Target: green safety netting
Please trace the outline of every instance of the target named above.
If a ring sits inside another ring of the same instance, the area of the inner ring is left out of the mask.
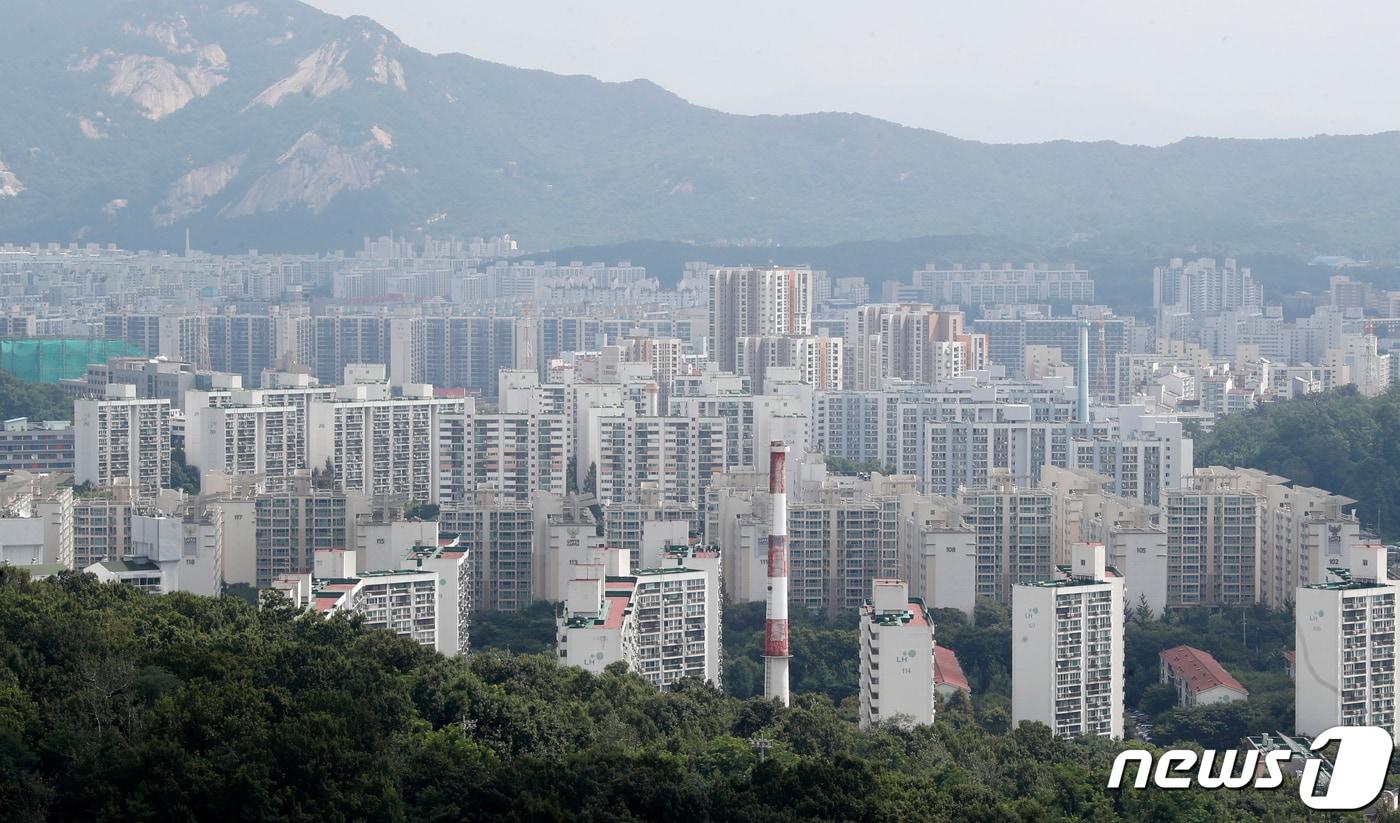
[[[126,356],[141,356],[143,352],[124,341],[93,339],[77,339],[30,338],[0,340],[0,368],[26,381],[48,383],[56,383],[63,379],[83,377],[88,365],[105,363],[109,357]]]

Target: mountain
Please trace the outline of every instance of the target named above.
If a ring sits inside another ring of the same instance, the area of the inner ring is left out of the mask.
[[[1392,260],[1400,249],[1400,133],[1287,140],[1192,139],[1159,149],[1105,143],[983,144],[851,114],[738,116],[695,106],[644,80],[618,84],[503,66],[460,55],[433,56],[416,51],[367,18],[342,19],[289,0],[9,0],[0,14],[8,34],[0,69],[10,81],[0,88],[0,240],[109,240],[134,247],[179,246],[188,227],[203,249],[315,250],[358,246],[363,234],[422,230],[480,234],[513,232],[533,248],[650,240],[698,242],[756,240],[809,245],[933,236],[1006,238],[1036,252],[1144,242],[1185,249],[1219,246],[1300,256],[1329,252]]]

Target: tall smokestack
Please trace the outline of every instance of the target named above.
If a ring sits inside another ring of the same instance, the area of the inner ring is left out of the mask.
[[[766,610],[765,657],[765,698],[779,700],[785,706],[790,705],[789,686],[789,668],[790,660],[788,606],[788,554],[786,475],[785,465],[788,448],[783,441],[772,441],[770,445],[770,468],[769,487],[772,504],[772,521],[768,542],[768,588]]]
[[[1078,368],[1076,378],[1078,384],[1077,417],[1077,422],[1084,424],[1089,423],[1089,375],[1088,336],[1089,326],[1087,320],[1080,323],[1078,337]]]

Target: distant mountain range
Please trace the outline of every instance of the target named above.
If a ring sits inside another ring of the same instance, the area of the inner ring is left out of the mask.
[[[206,249],[319,250],[359,246],[361,235],[399,232],[516,233],[532,248],[658,240],[705,243],[754,240],[811,246],[852,241],[954,236],[1007,239],[1019,248],[1071,257],[1076,245],[1144,244],[1184,250],[1218,246],[1305,257],[1326,252],[1393,261],[1400,249],[1400,133],[1291,140],[1193,139],[1159,149],[1107,143],[982,144],[851,114],[742,117],[695,106],[644,80],[618,84],[499,65],[459,55],[431,56],[410,48],[368,18],[339,19],[292,0],[7,0],[0,14],[7,35],[0,53],[0,240],[91,240],[140,247],[181,247],[186,227]]]

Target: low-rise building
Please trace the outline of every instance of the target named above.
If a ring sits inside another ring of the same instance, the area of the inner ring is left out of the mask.
[[[1160,682],[1173,687],[1178,692],[1178,706],[1185,708],[1246,700],[1249,692],[1207,652],[1187,645],[1181,645],[1159,653],[1161,670]]]
[[[953,695],[960,693],[971,696],[971,688],[956,654],[952,649],[942,646],[934,646],[934,684],[936,693],[946,701],[952,699]]]
[[[22,470],[37,473],[73,473],[75,469],[74,443],[75,431],[70,421],[31,421],[23,416],[5,420],[0,425],[0,474],[16,470]]]

